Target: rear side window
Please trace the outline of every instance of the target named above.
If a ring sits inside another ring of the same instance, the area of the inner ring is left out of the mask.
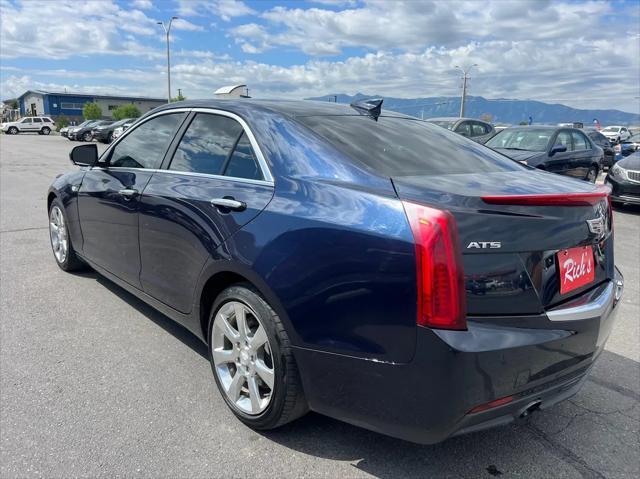
[[[470,122],[462,122],[457,128],[456,126],[455,132],[461,135],[466,137],[470,137],[474,135],[472,131]]]
[[[156,117],[142,124],[117,143],[110,154],[109,165],[115,167],[157,169],[161,164],[166,151],[185,115],[184,113],[174,113]]]
[[[487,126],[483,124],[478,122],[474,122],[472,125],[472,135],[473,137],[482,136],[489,133],[489,129]]]
[[[34,123],[42,123],[42,120],[39,118],[35,118],[33,119]]]
[[[243,132],[229,160],[226,168],[224,174],[231,177],[249,179],[262,180],[263,177],[257,162],[255,154],[247,135]]]
[[[570,132],[562,131],[557,134],[554,145],[554,147],[562,146],[566,147],[567,151],[573,151],[573,146]]]
[[[223,171],[226,161],[243,131],[242,126],[235,120],[224,116],[209,114],[197,114],[189,126],[181,140],[169,168],[171,170],[220,175]]]
[[[347,155],[379,173],[389,177],[398,176],[454,174],[521,170],[525,167],[484,146],[466,139],[459,135],[424,121],[400,117],[382,116],[375,121],[365,116],[318,116],[296,117],[296,120],[310,129]]]

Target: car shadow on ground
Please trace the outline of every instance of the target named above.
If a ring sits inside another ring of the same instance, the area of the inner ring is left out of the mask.
[[[616,212],[627,213],[627,214],[640,215],[640,205],[624,204],[614,204],[612,209]]]
[[[335,461],[349,462],[354,469],[354,474],[364,472],[379,478],[416,477],[492,477],[504,474],[528,477],[578,476],[593,478],[625,476],[639,467],[636,453],[640,404],[639,363],[611,352],[604,351],[581,392],[573,398],[545,411],[537,412],[526,422],[453,438],[436,445],[420,445],[382,435],[311,412],[301,418],[274,431],[256,431],[259,437],[272,441],[294,452]],[[190,332],[106,278],[92,272],[80,274],[95,280],[208,361],[207,347]],[[620,454],[609,454],[611,443],[616,443],[618,448],[628,448],[627,463],[610,465]],[[623,435],[623,423],[632,421],[630,435]]]

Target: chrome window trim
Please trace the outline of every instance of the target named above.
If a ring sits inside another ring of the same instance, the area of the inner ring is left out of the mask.
[[[92,169],[104,171],[112,170],[137,172],[142,170],[156,174],[167,174],[181,176],[187,176],[205,178],[242,183],[252,184],[264,186],[269,186],[273,187],[274,183],[268,181],[242,178],[220,175],[192,172],[188,172],[175,170],[159,169],[134,168],[128,167],[111,167],[107,168],[98,166],[94,166]]]
[[[261,149],[252,131],[246,122],[241,117],[234,113],[213,108],[199,107],[193,108],[178,108],[165,110],[161,111],[147,117],[142,122],[134,124],[134,126],[130,127],[121,135],[103,152],[98,161],[106,155],[121,141],[141,125],[156,117],[168,114],[186,112],[203,113],[214,114],[231,118],[235,120],[240,124],[247,136],[255,153],[264,179],[262,180],[257,180],[226,176],[184,171],[165,169],[145,169],[146,171],[163,172],[167,172],[173,174],[181,174],[189,176],[193,176],[208,177],[216,179],[224,179],[239,182],[274,186],[274,180],[268,165]],[[123,167],[111,167],[115,169],[128,169]],[[97,166],[93,168],[103,168]]]

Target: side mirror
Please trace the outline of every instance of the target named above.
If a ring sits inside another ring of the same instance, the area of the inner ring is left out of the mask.
[[[97,163],[98,159],[98,154],[97,145],[93,144],[87,144],[74,147],[69,154],[70,161],[75,165],[79,166],[88,167],[92,167]]]
[[[567,147],[563,145],[556,145],[550,150],[549,155],[549,156],[553,156],[557,153],[562,153],[567,151]]]

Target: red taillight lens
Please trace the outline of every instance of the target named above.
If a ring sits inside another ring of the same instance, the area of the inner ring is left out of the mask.
[[[476,413],[480,412],[497,407],[507,404],[513,401],[514,397],[512,396],[507,396],[482,405],[480,405],[470,410],[469,413]]]
[[[416,246],[417,294],[417,324],[434,328],[461,330],[466,329],[466,304],[463,269],[456,222],[451,213],[410,202],[403,201],[403,205],[412,230]]]

